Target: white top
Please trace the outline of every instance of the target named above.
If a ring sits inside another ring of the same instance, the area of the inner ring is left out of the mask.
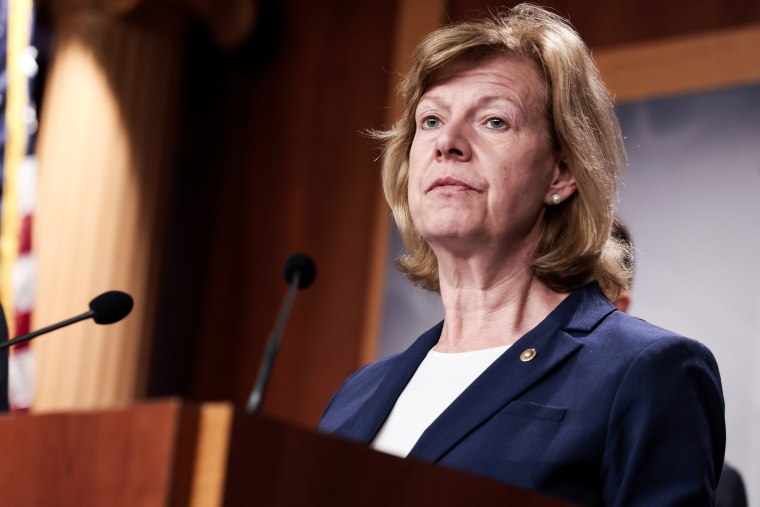
[[[374,449],[399,456],[404,457],[410,452],[422,434],[451,403],[504,352],[508,349],[509,345],[460,353],[442,353],[431,350],[422,362],[398,399],[388,417],[371,445]]]

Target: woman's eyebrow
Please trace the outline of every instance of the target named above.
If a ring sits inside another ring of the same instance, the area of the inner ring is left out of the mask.
[[[427,102],[431,102],[437,106],[442,107],[445,101],[442,97],[435,95],[425,95],[419,100],[418,107],[422,104]]]
[[[512,98],[500,95],[489,95],[478,98],[474,105],[477,107],[481,107],[485,105],[490,105],[496,103],[504,103],[517,108],[522,112],[524,112],[524,108],[521,101],[512,99]],[[418,107],[423,104],[429,102],[438,107],[445,107],[446,100],[442,97],[438,95],[425,95],[419,100]]]

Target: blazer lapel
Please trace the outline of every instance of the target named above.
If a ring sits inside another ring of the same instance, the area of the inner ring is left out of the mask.
[[[584,344],[569,332],[589,332],[614,309],[595,283],[576,291],[567,298],[543,321],[516,342],[472,383],[426,430],[408,455],[431,462],[438,461],[454,446],[490,417],[549,373]],[[526,354],[525,360],[521,360],[522,353]],[[533,348],[536,353],[526,352]]]
[[[405,351],[394,358],[390,358],[391,363],[387,368],[387,374],[381,379],[377,381],[375,390],[355,409],[353,413],[335,432],[356,441],[366,443],[371,442],[382,426],[398,398],[431,348],[438,342],[443,325],[442,321],[422,335]]]

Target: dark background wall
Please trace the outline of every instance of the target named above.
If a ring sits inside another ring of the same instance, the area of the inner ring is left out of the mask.
[[[281,265],[290,252],[303,251],[313,255],[319,267],[316,283],[298,296],[275,369],[265,407],[266,411],[302,423],[314,423],[332,389],[356,366],[370,252],[369,232],[374,218],[373,200],[379,184],[375,147],[360,131],[381,127],[389,82],[388,68],[393,34],[393,2],[308,2],[298,0],[268,4],[262,9],[256,33],[247,45],[231,53],[218,52],[200,31],[191,37],[177,170],[172,193],[168,244],[149,384],[149,395],[179,394],[195,400],[231,399],[243,404],[254,381],[265,340],[286,290]]]

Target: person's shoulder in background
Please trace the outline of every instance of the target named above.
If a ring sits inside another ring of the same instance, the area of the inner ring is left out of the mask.
[[[743,480],[738,471],[728,464],[724,464],[721,477],[716,492],[716,507],[747,507],[748,503],[746,492]]]

